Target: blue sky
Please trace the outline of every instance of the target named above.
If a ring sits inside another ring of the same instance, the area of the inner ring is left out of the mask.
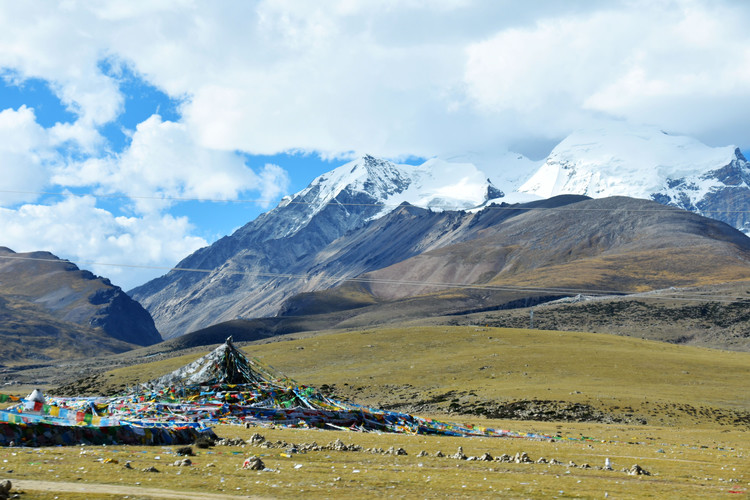
[[[611,1],[412,0],[395,2],[362,0],[194,2],[190,0],[109,2],[46,2],[5,2],[0,5],[0,206],[1,244],[17,251],[48,250],[103,275],[126,290],[160,274],[193,251],[230,232],[275,205],[281,196],[301,190],[316,176],[364,153],[412,163],[424,158],[468,156],[490,162],[512,150],[538,160],[570,132],[615,121],[650,125],[695,137],[711,146],[737,145],[747,152],[750,142],[746,122],[750,106],[750,5],[732,1]],[[129,268],[102,264],[130,264]]]

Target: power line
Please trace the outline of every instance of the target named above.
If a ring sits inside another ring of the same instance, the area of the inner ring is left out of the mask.
[[[326,276],[307,274],[298,274],[259,272],[254,272],[226,269],[209,269],[157,266],[116,263],[108,263],[82,260],[81,264],[101,266],[158,270],[164,270],[168,272],[191,272],[209,274],[220,271],[228,274],[241,275],[264,278],[308,280],[318,278],[325,282],[336,283],[352,282],[401,286],[414,286],[455,289],[536,293],[544,293],[552,295],[581,295],[594,296],[599,298],[610,297],[634,297],[646,299],[704,302],[735,303],[743,300],[726,296],[692,297],[686,292],[680,291],[651,290],[643,292],[616,290],[598,290],[573,288],[503,285],[462,284],[458,283],[402,280],[364,277]],[[1,259],[37,261],[77,265],[72,261],[64,259],[52,259],[12,255],[0,256]]]
[[[82,194],[66,192],[55,192],[8,190],[0,190],[0,193],[19,194],[28,194],[50,196],[81,197],[86,196],[99,199],[138,199],[163,201],[222,203],[241,203],[268,204],[279,201],[275,199],[230,199],[187,197],[110,194],[98,194],[92,193]],[[454,205],[430,205],[429,208],[452,210],[473,210],[481,208],[515,211],[545,211],[550,210],[582,212],[640,212],[644,213],[683,210],[682,208],[670,205],[664,205],[660,208],[580,208],[564,206],[556,207],[531,207],[517,206],[518,204],[503,206],[494,204],[484,206],[480,205],[469,208],[458,208]],[[341,202],[337,201],[338,205],[344,206],[397,207],[401,204],[375,203],[361,203]],[[702,210],[700,214],[749,214],[750,210]],[[291,200],[288,204],[293,205],[314,205],[314,202],[298,201]]]

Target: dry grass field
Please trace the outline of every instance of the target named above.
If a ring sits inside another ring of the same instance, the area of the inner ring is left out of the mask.
[[[192,466],[176,467],[176,447],[138,447],[0,448],[0,476],[16,482],[23,498],[223,498],[238,497],[393,498],[500,497],[507,498],[746,498],[750,489],[750,400],[750,354],[681,346],[600,334],[466,327],[387,328],[318,335],[288,341],[246,345],[244,351],[302,383],[322,387],[339,397],[370,405],[398,409],[446,420],[563,437],[557,440],[514,438],[468,438],[362,433],[308,429],[216,427],[218,436],[248,439],[256,431],[274,445],[268,448],[246,445],[195,449]],[[109,390],[152,378],[195,359],[194,355],[114,370],[82,383]],[[534,462],[541,457],[561,464],[459,460],[450,457],[460,445],[467,456],[527,454]],[[323,450],[289,453],[289,445],[315,442],[322,447],[337,440],[361,447],[360,451]],[[536,408],[525,420],[490,420],[520,401],[524,410]],[[240,468],[245,458],[259,455],[268,470],[253,471]],[[408,455],[373,454],[366,449],[403,448]],[[651,475],[632,476],[621,470],[637,463]],[[614,471],[601,470],[607,457],[611,460]],[[152,465],[160,472],[143,472]]]

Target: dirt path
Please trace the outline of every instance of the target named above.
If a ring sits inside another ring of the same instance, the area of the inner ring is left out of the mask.
[[[136,495],[140,498],[175,499],[187,499],[227,500],[248,499],[259,500],[264,497],[209,493],[195,493],[164,489],[121,485],[84,483],[78,482],[66,482],[23,480],[12,479],[12,492],[25,491],[42,491],[97,494]]]

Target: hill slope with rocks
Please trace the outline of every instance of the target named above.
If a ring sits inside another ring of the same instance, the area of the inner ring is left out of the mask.
[[[146,346],[160,342],[161,338],[148,312],[121,290],[109,282],[47,252],[16,253],[6,247],[0,247],[0,309],[3,319],[0,332],[5,351],[13,354],[6,360],[40,359],[87,356],[128,350],[138,346]]]

